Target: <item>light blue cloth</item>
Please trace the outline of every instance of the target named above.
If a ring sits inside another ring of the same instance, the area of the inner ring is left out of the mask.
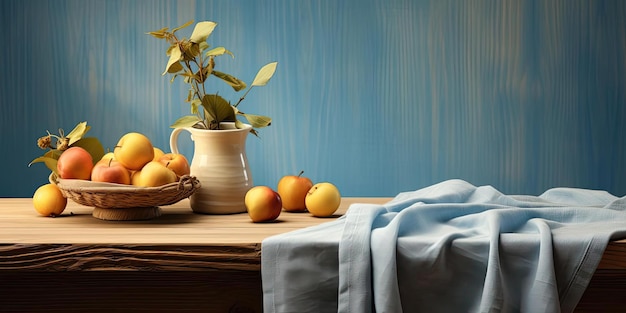
[[[553,188],[538,196],[506,196],[490,186],[476,187],[462,180],[449,180],[417,191],[402,193],[385,205],[353,204],[342,218],[319,225],[267,238],[262,244],[262,275],[265,312],[532,312],[572,312],[596,269],[609,240],[626,238],[626,198],[619,198],[603,191],[568,188]]]

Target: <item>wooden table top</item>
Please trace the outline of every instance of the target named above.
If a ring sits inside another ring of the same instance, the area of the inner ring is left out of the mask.
[[[328,218],[316,218],[307,213],[296,213],[282,212],[277,221],[268,223],[252,223],[246,213],[227,215],[205,215],[192,213],[187,198],[171,206],[163,206],[161,216],[151,220],[141,221],[104,221],[91,216],[93,209],[68,201],[68,206],[61,216],[53,218],[39,216],[32,206],[32,198],[0,198],[0,270],[93,270],[97,269],[170,270],[202,270],[209,268],[247,270],[259,270],[260,264],[261,242],[267,237],[331,221],[343,214],[351,204],[358,203],[384,204],[392,198],[367,198],[344,198],[336,215]],[[605,252],[599,269],[626,269],[626,240],[611,242]],[[118,261],[125,258],[134,260],[125,265]]]
[[[336,215],[328,218],[316,218],[307,213],[295,213],[283,212],[275,222],[263,223],[253,223],[246,213],[227,215],[205,215],[192,213],[187,198],[171,206],[162,206],[162,216],[144,221],[104,221],[92,216],[93,209],[68,201],[68,206],[61,216],[54,218],[39,216],[33,207],[31,198],[0,198],[0,271],[99,271],[103,270],[158,271],[204,271],[219,270],[260,271],[261,242],[267,237],[334,220],[343,214],[352,203],[385,203],[391,198],[344,198]]]
[[[12,243],[29,244],[162,244],[193,245],[248,244],[255,244],[270,236],[331,221],[343,214],[352,203],[386,203],[391,198],[343,198],[339,209],[333,217],[325,218],[314,217],[308,213],[296,213],[282,212],[277,221],[266,223],[253,223],[246,213],[227,215],[212,215],[196,214],[191,211],[188,198],[169,206],[162,206],[162,216],[153,219],[142,221],[107,221],[94,218],[91,214],[94,209],[77,204],[70,200],[66,209],[61,216],[55,218],[39,216],[32,205],[32,198],[2,198],[0,202],[0,244]]]

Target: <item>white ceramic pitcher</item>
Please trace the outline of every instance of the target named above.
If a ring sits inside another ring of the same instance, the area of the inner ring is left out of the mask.
[[[190,132],[194,147],[194,151],[189,173],[200,181],[201,186],[190,198],[192,212],[208,214],[229,214],[246,212],[244,200],[246,192],[253,186],[252,176],[248,164],[245,148],[247,136],[252,127],[246,124],[244,128],[237,129],[234,123],[221,123],[222,130],[211,130],[192,128],[177,128],[172,131],[170,138],[170,148],[173,153],[179,153],[178,146],[178,137],[182,131]]]

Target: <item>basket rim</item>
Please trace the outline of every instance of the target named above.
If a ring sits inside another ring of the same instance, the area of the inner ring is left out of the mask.
[[[126,185],[112,184],[112,187],[103,187],[99,183],[94,187],[89,187],[90,181],[71,180],[77,186],[71,186],[63,185],[63,180],[57,180],[59,188],[66,198],[83,205],[108,209],[109,208],[117,208],[121,209],[125,208],[148,207],[173,204],[185,198],[189,197],[200,188],[200,182],[196,177],[186,175],[181,177],[179,181],[161,186],[155,187],[139,187],[135,186],[127,187]]]
[[[152,193],[175,189],[176,190],[182,190],[187,189],[185,185],[190,185],[192,189],[196,188],[200,183],[195,176],[185,175],[180,177],[179,181],[156,187],[144,187],[112,183],[95,182],[87,180],[75,179],[66,179],[56,178],[54,181],[59,188],[64,190],[71,191],[98,193],[114,193],[118,192],[123,193]]]

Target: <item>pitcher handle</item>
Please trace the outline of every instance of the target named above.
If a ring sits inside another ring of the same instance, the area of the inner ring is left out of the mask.
[[[179,153],[178,146],[178,138],[181,132],[184,131],[188,131],[187,129],[183,128],[176,128],[171,132],[170,139],[170,148],[171,152],[177,154]]]

